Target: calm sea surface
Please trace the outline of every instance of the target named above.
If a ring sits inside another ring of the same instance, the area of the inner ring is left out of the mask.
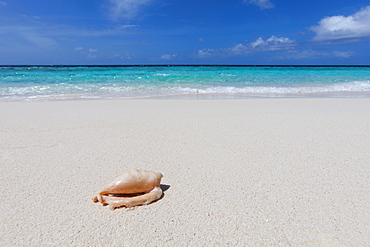
[[[285,67],[263,66],[258,67],[200,66],[157,66],[141,67],[137,66],[117,67],[86,67],[48,66],[46,67],[0,67],[0,101],[38,101],[83,99],[139,98],[165,96],[169,97],[212,98],[268,97],[370,97],[370,67]]]

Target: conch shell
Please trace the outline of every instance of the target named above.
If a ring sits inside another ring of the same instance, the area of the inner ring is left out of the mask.
[[[94,202],[99,202],[104,205],[108,205],[113,210],[116,208],[124,206],[128,208],[141,205],[146,205],[160,198],[162,194],[162,190],[160,187],[161,178],[164,176],[160,173],[136,169],[134,170],[129,170],[125,172],[114,180],[97,195],[93,199]]]

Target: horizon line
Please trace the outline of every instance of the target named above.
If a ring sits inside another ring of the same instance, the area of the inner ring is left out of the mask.
[[[121,65],[94,65],[88,64],[84,65],[70,64],[65,64],[45,65],[41,64],[31,65],[23,64],[25,65],[0,65],[0,67],[61,67],[59,68],[66,67],[370,67],[370,65],[268,65],[270,64],[262,65],[247,65],[249,64],[244,65],[222,64],[143,64]]]

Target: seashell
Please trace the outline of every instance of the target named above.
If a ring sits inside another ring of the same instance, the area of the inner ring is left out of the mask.
[[[108,205],[113,210],[116,208],[124,206],[128,208],[141,205],[146,205],[154,201],[159,199],[162,195],[162,190],[160,187],[161,178],[164,176],[160,173],[136,169],[134,170],[129,170],[125,172],[114,180],[99,193],[93,199],[94,202],[99,202],[104,205]]]

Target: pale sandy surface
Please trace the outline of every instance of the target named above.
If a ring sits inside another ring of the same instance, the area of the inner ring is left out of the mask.
[[[0,103],[0,190],[1,194],[0,227],[1,246],[278,246],[370,246],[370,99],[245,99],[241,100],[146,100]],[[148,206],[113,211],[91,201],[92,197],[110,181],[130,167],[163,172],[162,184],[170,186],[162,199]]]

